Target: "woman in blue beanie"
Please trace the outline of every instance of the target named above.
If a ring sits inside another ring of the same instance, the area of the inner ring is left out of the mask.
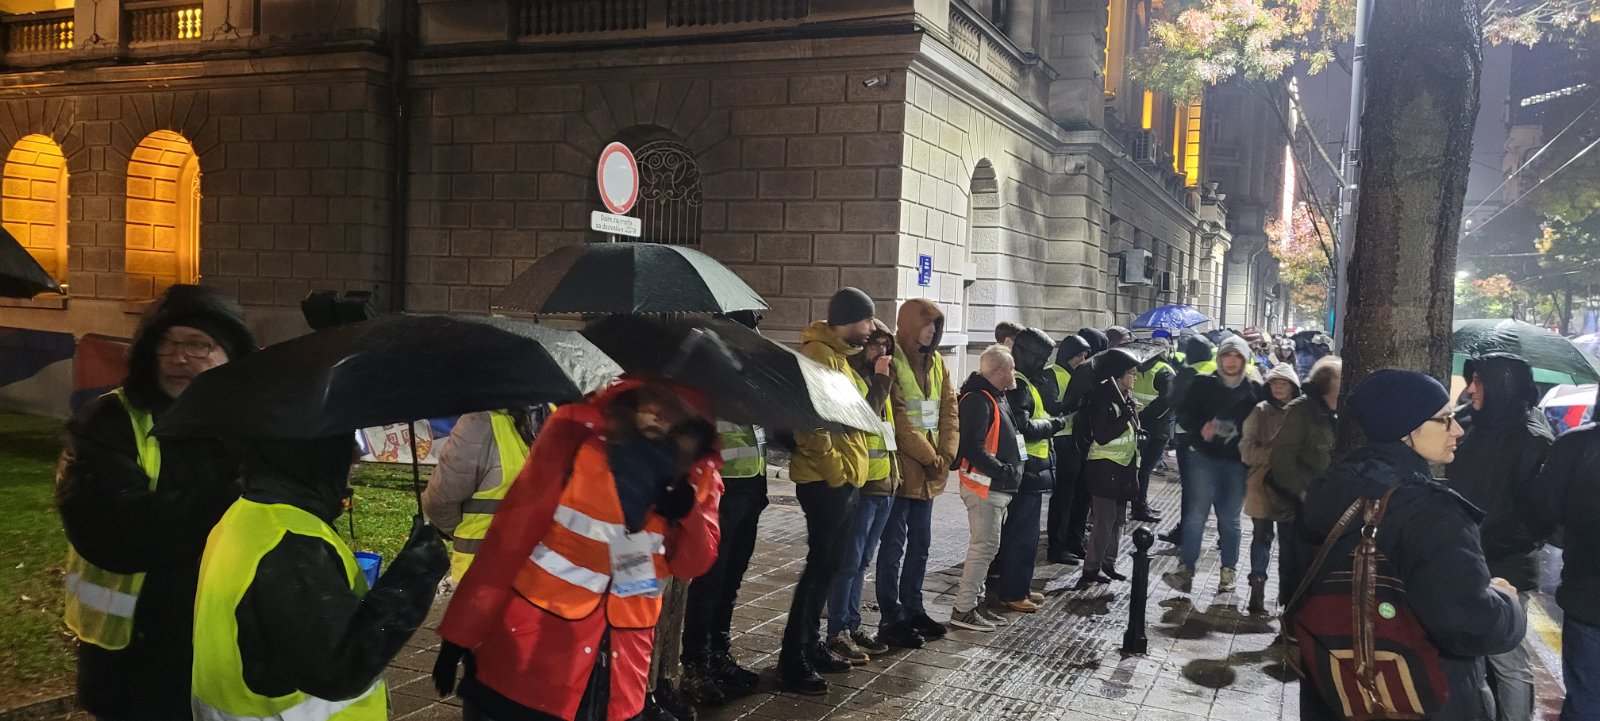
[[[1326,538],[1343,512],[1358,498],[1378,498],[1395,489],[1375,537],[1379,552],[1387,559],[1378,572],[1398,577],[1404,584],[1409,605],[1439,652],[1448,685],[1448,699],[1431,721],[1492,721],[1496,714],[1485,681],[1484,656],[1505,652],[1521,642],[1526,631],[1515,589],[1503,579],[1490,577],[1479,541],[1478,524],[1483,514],[1431,474],[1431,466],[1449,464],[1462,430],[1455,420],[1448,391],[1431,377],[1411,371],[1383,370],[1368,376],[1348,397],[1343,406],[1365,432],[1368,443],[1337,463],[1310,485],[1302,514],[1306,538]],[[1361,524],[1352,522],[1312,581],[1351,569],[1350,553],[1357,541]],[[1302,719],[1315,721],[1343,719],[1337,700],[1322,699],[1313,683],[1301,684]]]

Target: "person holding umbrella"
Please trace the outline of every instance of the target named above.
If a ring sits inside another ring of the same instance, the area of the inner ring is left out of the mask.
[[[1116,552],[1127,512],[1127,504],[1137,494],[1141,427],[1136,406],[1130,392],[1135,385],[1139,370],[1138,357],[1124,349],[1111,349],[1094,359],[1093,371],[1101,380],[1087,402],[1085,415],[1091,442],[1083,469],[1086,487],[1093,498],[1094,525],[1077,588],[1082,588],[1128,578],[1115,570]]]
[[[382,721],[389,716],[384,671],[426,617],[441,577],[449,570],[450,558],[436,530],[417,517],[407,543],[370,588],[351,551],[332,528],[349,493],[348,476],[357,451],[351,436],[344,434],[312,440],[252,442],[243,471],[244,495],[226,511],[206,543],[195,600],[193,711],[197,719],[292,718],[337,718],[355,721]]]
[[[815,430],[796,432],[796,452],[792,455],[790,473],[806,520],[808,550],[804,570],[796,586],[783,638],[778,665],[778,679],[785,688],[804,695],[826,695],[828,686],[817,672],[842,673],[850,670],[850,662],[837,656],[822,644],[819,618],[844,548],[844,537],[868,469],[867,435],[859,431]],[[857,288],[847,287],[837,291],[829,301],[827,319],[813,322],[802,331],[801,353],[817,363],[850,376],[863,398],[869,389],[851,369],[847,358],[860,352],[874,330],[875,307],[871,298]]]
[[[627,719],[643,711],[651,656],[666,577],[695,578],[711,567],[719,540],[717,508],[722,491],[715,431],[700,393],[670,381],[626,376],[588,401],[559,407],[536,439],[530,457],[445,614],[438,631],[445,641],[434,669],[435,686],[443,696],[454,688],[459,664],[468,661],[459,691],[467,719]]]
[[[476,412],[460,416],[441,450],[438,462],[422,495],[423,509],[426,518],[451,538],[451,578],[458,584],[464,575],[493,518],[499,504],[520,472],[528,454],[528,447],[548,411],[547,407],[522,407],[492,411]]]
[[[78,636],[77,700],[81,708],[96,717],[141,720],[188,718],[195,592],[199,562],[207,534],[239,494],[237,461],[215,440],[157,441],[150,429],[199,374],[255,351],[255,340],[237,303],[209,289],[192,285],[173,285],[147,310],[130,345],[127,373],[120,388],[84,406],[67,425],[55,500],[70,547],[66,567],[66,624]]]
[[[957,404],[955,388],[938,349],[943,335],[945,317],[934,302],[916,297],[904,302],[898,311],[896,333],[897,352],[893,354],[896,392],[890,394],[894,409],[898,465],[902,477],[883,533],[877,561],[876,594],[881,616],[878,638],[893,647],[919,648],[927,641],[944,637],[946,628],[927,614],[923,601],[923,584],[931,542],[933,499],[944,491],[957,446]]]

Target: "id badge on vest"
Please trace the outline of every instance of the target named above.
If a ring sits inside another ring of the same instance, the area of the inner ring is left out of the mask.
[[[885,421],[882,425],[881,439],[882,437],[886,451],[894,452],[898,450],[896,441],[894,424]]]
[[[657,549],[656,535],[648,532],[625,533],[613,539],[609,545],[612,574],[612,593],[618,597],[651,596],[660,595],[662,582],[656,575],[653,557]]]
[[[1025,459],[1028,457],[1027,444],[1022,434],[1019,433],[1014,435],[1019,455],[1019,459]]]

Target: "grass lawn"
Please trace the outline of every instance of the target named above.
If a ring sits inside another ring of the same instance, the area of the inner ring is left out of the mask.
[[[61,575],[67,546],[53,507],[53,482],[61,425],[58,420],[0,412],[0,508],[5,509],[6,521],[0,528],[0,618],[8,619],[0,625],[0,710],[72,691],[75,640],[60,621],[63,605]],[[408,466],[362,464],[355,470],[355,538],[352,549],[378,552],[390,560],[408,537],[415,508]],[[349,540],[349,521],[343,517],[337,525],[341,536]]]

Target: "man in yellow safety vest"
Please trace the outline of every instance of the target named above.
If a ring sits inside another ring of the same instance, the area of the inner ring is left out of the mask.
[[[1172,437],[1176,407],[1172,403],[1172,385],[1177,373],[1168,362],[1168,353],[1164,338],[1153,341],[1162,349],[1139,365],[1131,395],[1139,407],[1139,424],[1145,435],[1139,449],[1140,464],[1138,469],[1139,491],[1132,503],[1132,521],[1153,523],[1162,519],[1148,503],[1149,482],[1154,470],[1165,454],[1166,447]]]
[[[238,495],[238,464],[219,442],[212,440],[159,441],[149,434],[153,424],[199,373],[254,351],[255,342],[237,303],[209,289],[191,285],[173,285],[146,311],[129,349],[127,373],[120,388],[87,404],[68,422],[55,499],[70,546],[66,567],[66,624],[78,636],[78,705],[93,716],[137,720],[189,718],[194,600],[198,563],[207,534]]]
[[[1024,473],[1018,491],[1007,510],[998,554],[990,569],[993,598],[991,602],[997,610],[1024,613],[1034,613],[1045,597],[1031,589],[1039,536],[1038,531],[1044,491],[1053,490],[1056,461],[1051,439],[1066,428],[1066,417],[1049,413],[1039,386],[1047,382],[1055,390],[1056,374],[1048,368],[1054,344],[1048,335],[1036,328],[1027,328],[1016,336],[1012,349],[1015,366],[1016,386],[1006,394],[1014,425],[1025,441]]]
[[[440,453],[438,462],[422,496],[424,514],[428,520],[451,538],[451,578],[459,584],[487,531],[501,502],[521,471],[537,427],[550,409],[540,407],[510,409],[464,414],[457,420]]]

